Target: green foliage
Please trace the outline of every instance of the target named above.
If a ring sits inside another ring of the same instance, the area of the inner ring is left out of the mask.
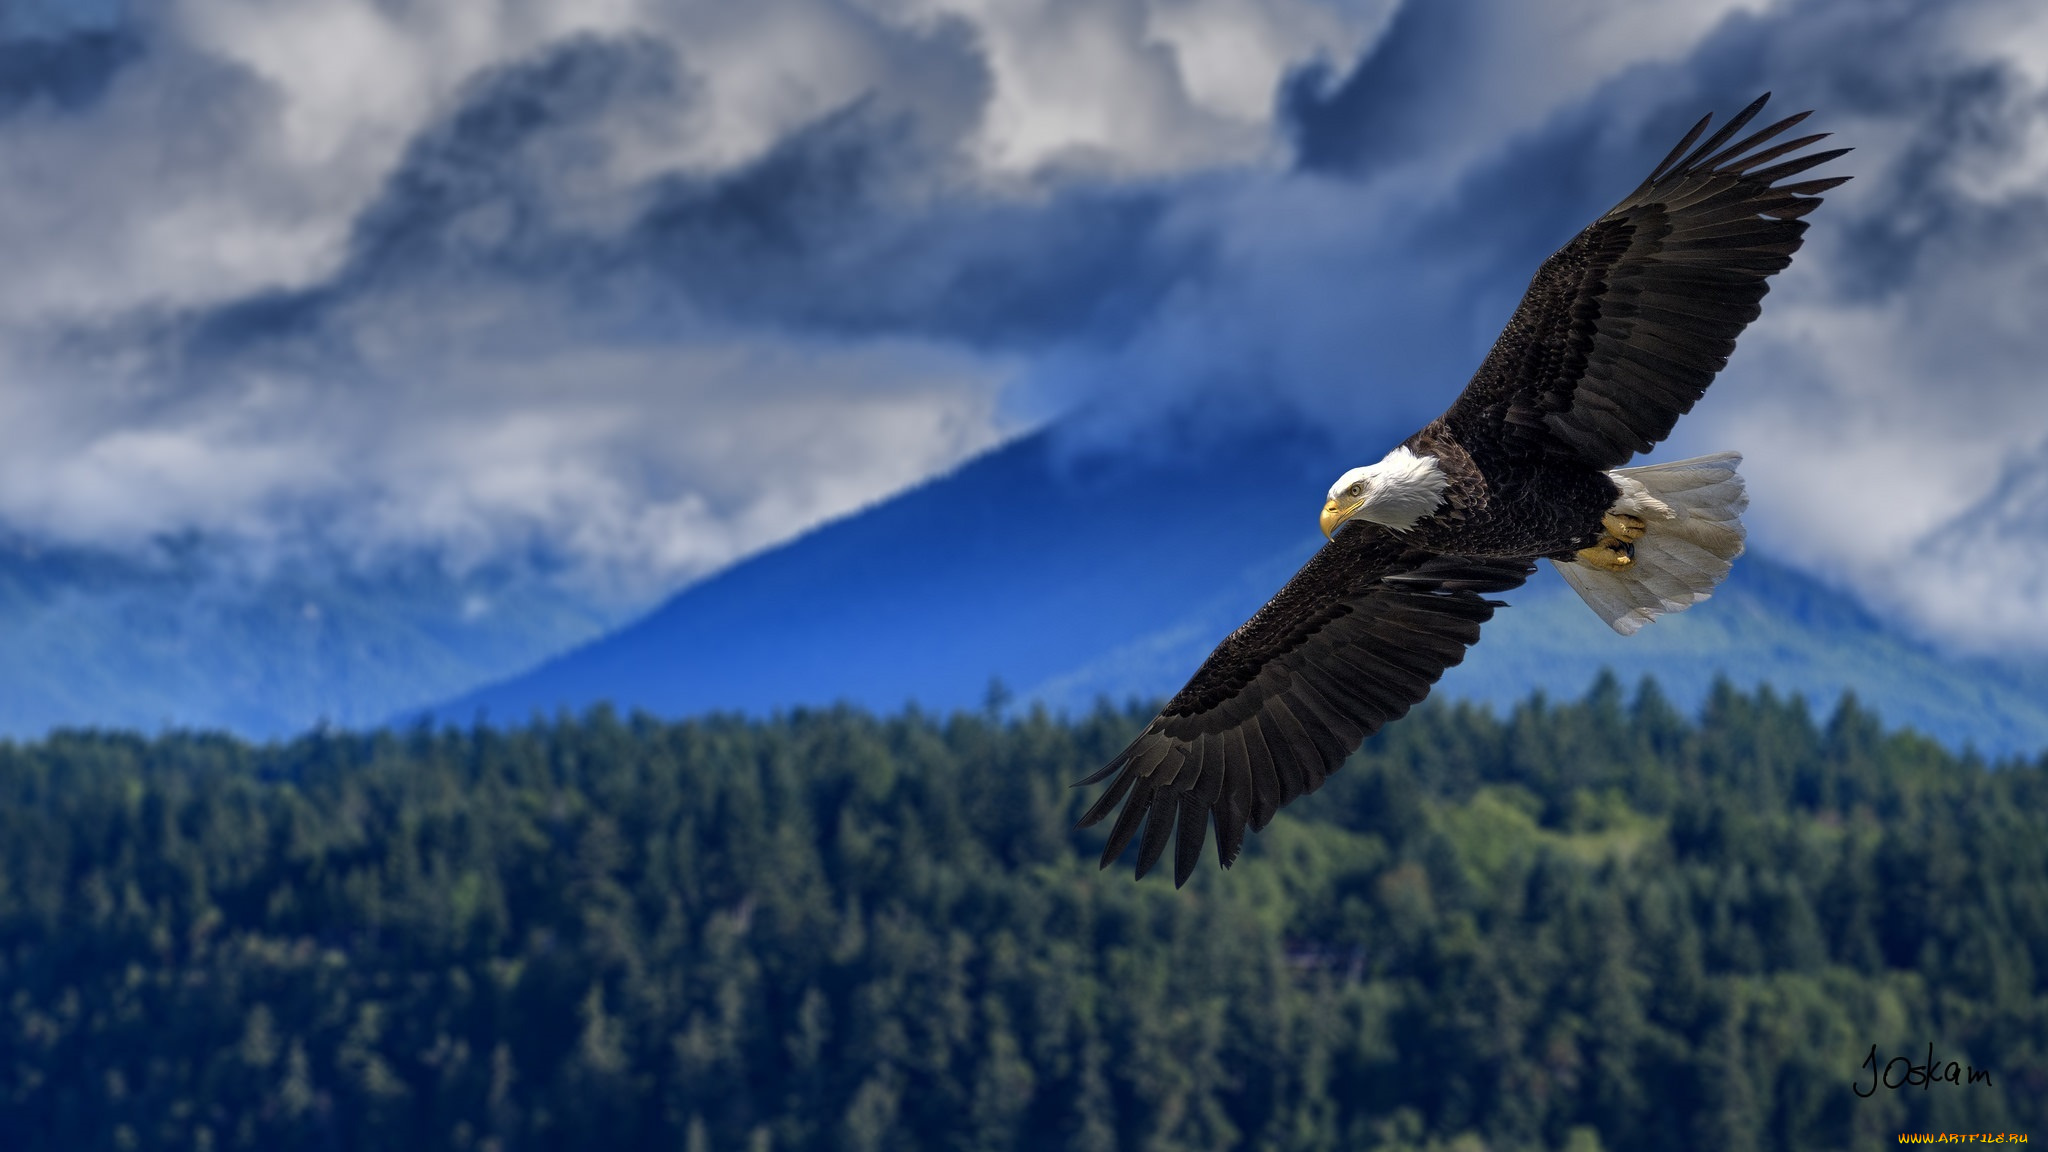
[[[1674,713],[1648,684],[1630,700],[1608,679],[1577,704],[1532,701],[1507,716],[1432,704],[1377,737],[1322,792],[1289,808],[1229,874],[1207,869],[1184,891],[1093,870],[1098,834],[1070,831],[1085,796],[1065,786],[1118,750],[1146,716],[1104,709],[1079,721],[802,712],[770,722],[622,720],[607,712],[530,729],[314,735],[263,747],[214,736],[74,733],[0,749],[0,1132],[18,1149],[280,1148],[1109,1149],[1851,1149],[1903,1130],[2027,1131],[2048,1098],[2048,762],[1990,767],[1909,735],[1887,735],[1851,702],[1818,725],[1799,701],[1717,690],[1698,724]],[[1866,1052],[1922,1055],[1931,1040],[1939,1056],[1992,1071],[1994,1084],[1852,1095]]]

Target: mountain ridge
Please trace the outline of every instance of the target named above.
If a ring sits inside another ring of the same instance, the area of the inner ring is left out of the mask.
[[[798,706],[849,703],[875,710],[981,708],[998,680],[1022,704],[1080,713],[1102,699],[1160,698],[1176,690],[1218,640],[1253,612],[1322,542],[1314,523],[1322,488],[1351,455],[1316,434],[1281,427],[1170,454],[1073,448],[1053,429],[1014,440],[906,492],[812,531],[684,589],[635,622],[546,660],[527,672],[436,706],[424,713],[443,722],[511,722],[605,702],[669,717],[724,710],[759,715]],[[1535,690],[1573,699],[1605,669],[1631,681],[1651,675],[1680,707],[1697,708],[1718,679],[1800,695],[1825,710],[1849,692],[1894,724],[1990,754],[2032,754],[2048,747],[2048,709],[1996,664],[1947,656],[1896,628],[1846,594],[1765,556],[1747,554],[1714,599],[1626,638],[1613,635],[1545,565],[1490,623],[1482,640],[1437,692],[1511,708]]]
[[[33,739],[55,728],[220,729],[255,738],[286,737],[317,725],[366,726],[400,710],[504,676],[620,622],[620,615],[523,566],[511,565],[452,574],[435,556],[418,554],[367,565],[336,555],[302,556],[256,568],[230,543],[198,538],[167,540],[142,555],[80,546],[55,546],[0,533],[0,711],[0,736]]]

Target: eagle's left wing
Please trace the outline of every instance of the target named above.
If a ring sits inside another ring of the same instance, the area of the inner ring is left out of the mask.
[[[1246,826],[1261,830],[1279,807],[1316,788],[1371,734],[1424,698],[1445,669],[1459,663],[1499,603],[1484,596],[1518,587],[1534,568],[1529,561],[1448,556],[1415,549],[1376,524],[1348,523],[1248,622],[1222,641],[1193,677],[1132,744],[1080,786],[1116,777],[1079,822],[1087,828],[1123,804],[1100,861],[1107,868],[1145,824],[1136,867],[1140,878],[1157,862],[1176,827],[1175,884],[1184,884],[1198,861],[1211,820],[1217,832],[1219,862],[1228,868],[1242,847]]]
[[[1498,341],[1443,419],[1460,442],[1516,453],[1572,457],[1600,469],[1616,468],[1665,438],[1725,365],[1742,330],[1759,315],[1769,277],[1788,266],[1822,194],[1848,177],[1782,182],[1849,150],[1837,149],[1780,159],[1824,138],[1822,133],[1764,146],[1807,118],[1803,112],[1728,143],[1762,109],[1767,93],[1694,149],[1709,120],[1702,119],[1640,186],[1543,263]]]

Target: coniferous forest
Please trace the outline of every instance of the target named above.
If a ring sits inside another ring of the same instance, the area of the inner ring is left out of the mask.
[[[1568,705],[1533,700],[1508,716],[1431,703],[1378,736],[1317,794],[1290,806],[1226,874],[1209,859],[1187,889],[1095,869],[1100,833],[1070,830],[1088,792],[1066,787],[1120,748],[1150,713],[1104,709],[1080,720],[807,712],[769,721],[589,717],[512,730],[323,733],[264,747],[213,735],[74,733],[0,747],[0,1143],[10,1149],[1053,1149],[1866,1149],[1912,1131],[2048,1132],[2048,762],[1990,765],[1882,727],[1851,702],[1816,720],[1800,701],[1719,689],[1697,721],[1610,680]],[[1874,1089],[1867,1059],[1926,1064],[1935,1078]],[[1989,1078],[1947,1083],[1947,1062]]]

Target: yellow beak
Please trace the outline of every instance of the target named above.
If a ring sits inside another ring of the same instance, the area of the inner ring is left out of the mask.
[[[1331,498],[1326,504],[1321,514],[1320,525],[1326,538],[1333,538],[1335,530],[1357,510],[1362,501],[1353,501],[1342,506],[1336,498]]]

